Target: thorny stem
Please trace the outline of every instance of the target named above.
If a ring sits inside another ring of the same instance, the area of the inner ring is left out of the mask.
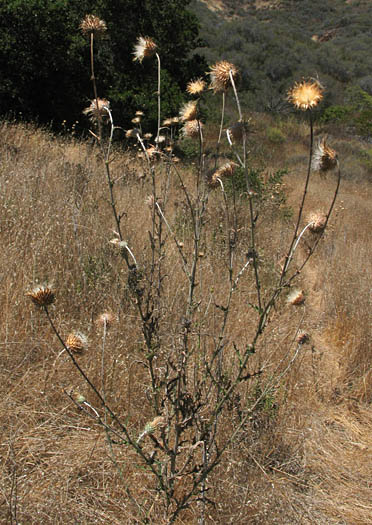
[[[309,109],[310,140],[309,151],[309,157],[307,173],[304,189],[298,215],[297,221],[293,235],[292,240],[289,247],[283,267],[279,282],[279,286],[281,286],[287,272],[293,247],[296,241],[299,227],[301,220],[307,193],[311,172],[311,167],[313,152],[313,118],[312,111],[313,110]]]
[[[101,144],[102,138],[102,121],[100,113],[98,109],[99,108],[98,103],[98,98],[96,82],[94,68],[94,34],[95,33],[91,32],[90,37],[90,52],[91,74],[91,78],[93,86],[94,94],[96,105],[97,117],[99,132],[99,140]]]
[[[222,93],[222,102],[221,119],[219,131],[219,134],[216,147],[215,162],[215,168],[216,170],[218,157],[222,134],[225,112],[225,106],[226,94],[224,90]]]
[[[158,108],[158,117],[157,130],[156,145],[156,149],[160,148],[159,147],[159,137],[160,133],[161,117],[161,64],[160,57],[158,53],[156,53],[157,60],[158,64],[158,84],[157,88]]]
[[[336,186],[333,198],[329,209],[326,215],[326,218],[323,230],[319,233],[317,238],[314,244],[310,250],[307,256],[298,269],[294,273],[284,284],[284,286],[288,286],[292,281],[302,270],[314,252],[316,248],[324,234],[334,207],[338,195],[341,179],[341,172],[338,160],[337,165],[338,169]]]
[[[262,310],[261,285],[258,268],[258,256],[256,252],[255,229],[256,225],[254,217],[254,209],[253,196],[250,185],[248,171],[246,145],[246,131],[244,123],[239,99],[234,79],[230,69],[229,74],[231,83],[233,88],[239,115],[239,119],[243,127],[243,159],[242,168],[244,168],[248,199],[249,201],[249,208],[251,232],[250,255],[252,258],[254,271],[258,306],[260,313]]]

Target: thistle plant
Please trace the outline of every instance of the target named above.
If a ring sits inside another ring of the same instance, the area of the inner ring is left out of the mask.
[[[102,330],[101,383],[98,387],[79,364],[78,355],[87,344],[84,334],[76,332],[63,339],[49,312],[56,294],[50,286],[39,287],[28,293],[32,302],[46,314],[53,331],[86,385],[95,396],[96,403],[88,403],[83,396],[68,395],[73,403],[105,430],[111,458],[120,475],[139,522],[154,523],[155,509],[166,524],[173,524],[188,508],[197,512],[199,525],[205,523],[207,507],[213,503],[208,491],[209,480],[230,446],[239,444],[249,430],[249,420],[270,394],[276,390],[290,370],[309,337],[300,327],[280,359],[274,364],[261,359],[270,320],[282,294],[289,289],[315,250],[330,218],[339,189],[340,173],[336,153],[322,140],[313,154],[313,110],[323,97],[323,89],[315,82],[296,84],[289,94],[289,99],[298,109],[308,112],[310,128],[309,162],[302,198],[282,269],[274,284],[266,289],[262,279],[262,255],[257,239],[261,222],[257,220],[257,201],[249,173],[247,146],[247,120],[243,114],[236,85],[238,70],[233,64],[221,60],[209,72],[212,90],[222,93],[222,114],[214,166],[211,171],[204,160],[205,141],[200,109],[206,84],[203,79],[191,80],[186,91],[193,99],[180,108],[181,134],[198,142],[199,154],[192,182],[188,181],[174,160],[172,148],[162,147],[161,136],[160,59],[155,42],[147,37],[138,37],[133,58],[138,62],[156,55],[158,66],[158,118],[155,145],[146,139],[141,128],[141,114],[134,115],[134,128],[127,131],[127,138],[136,141],[141,150],[150,194],[142,204],[150,215],[147,249],[140,253],[130,246],[131,224],[122,225],[126,214],[118,210],[118,192],[111,166],[111,157],[115,128],[112,110],[108,101],[98,97],[94,74],[94,38],[104,31],[105,23],[86,17],[80,28],[90,36],[92,77],[94,98],[85,112],[98,127],[98,134],[91,130],[97,140],[106,179],[115,232],[111,245],[121,256],[126,281],[122,284],[129,296],[140,332],[140,357],[131,363],[130,370],[138,364],[143,368],[147,377],[144,412],[150,414],[145,425],[135,422],[130,410],[131,388],[131,371],[128,380],[128,414],[119,416],[107,401],[105,348],[108,328],[116,318],[110,311],[102,314],[96,322]],[[300,231],[309,182],[314,169],[325,171],[336,167],[338,171],[338,181],[328,211],[309,218],[308,224]],[[152,475],[155,500],[141,499],[124,480],[114,452],[114,444],[133,450],[141,465]],[[221,163],[218,153],[224,121],[225,93],[232,88],[237,110],[237,120],[227,130],[231,161]],[[205,252],[214,240],[207,227],[212,201],[218,203],[221,214],[221,249],[217,265],[205,262]],[[243,299],[251,312],[251,322],[244,341],[233,337],[229,331]],[[171,195],[176,185],[182,195],[183,219],[188,228],[183,238],[172,210]],[[306,229],[313,231],[314,239],[307,254],[291,274],[290,267]],[[244,173],[246,187],[243,198],[235,192],[234,179],[237,169]],[[286,300],[301,309],[305,298],[303,291],[295,288]],[[177,254],[181,277],[173,281],[169,257],[172,250]],[[206,284],[208,278],[220,280],[221,293],[217,296],[212,286]],[[242,227],[239,210],[248,204],[248,220]],[[226,181],[232,181],[232,196],[226,192]],[[252,291],[247,299],[245,289]],[[165,127],[173,126],[169,119]]]

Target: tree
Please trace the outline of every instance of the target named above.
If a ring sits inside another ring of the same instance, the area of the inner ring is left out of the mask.
[[[93,95],[90,81],[89,58],[89,46],[86,39],[79,30],[79,25],[85,14],[92,13],[105,20],[108,30],[105,38],[97,45],[96,60],[96,77],[100,96],[110,99],[118,124],[125,125],[144,97],[149,77],[156,77],[156,64],[149,61],[140,66],[134,64],[132,52],[136,38],[140,35],[148,35],[154,38],[164,59],[162,65],[164,84],[170,86],[162,95],[164,112],[177,110],[186,81],[205,70],[205,65],[201,57],[191,55],[197,45],[198,25],[195,17],[185,9],[189,1],[173,0],[159,0],[156,4],[147,0],[10,0],[0,3],[0,65],[2,72],[0,80],[0,114],[21,113],[27,118],[37,118],[41,123],[53,122],[57,129],[64,120],[71,122],[81,119],[81,112]],[[155,115],[148,115],[149,120],[153,119]]]

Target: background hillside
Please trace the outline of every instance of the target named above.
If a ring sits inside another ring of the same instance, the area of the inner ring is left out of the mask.
[[[254,110],[283,110],[283,96],[292,82],[304,76],[317,77],[327,88],[327,97],[323,106],[323,112],[329,105],[348,104],[352,90],[359,87],[372,95],[372,58],[370,52],[370,43],[372,35],[372,7],[371,2],[337,0],[323,1],[298,0],[300,1],[252,2],[221,1],[193,2],[191,6],[201,25],[200,34],[207,47],[199,50],[211,64],[220,57],[230,60],[240,67],[242,72],[242,87],[246,92],[245,105]]]

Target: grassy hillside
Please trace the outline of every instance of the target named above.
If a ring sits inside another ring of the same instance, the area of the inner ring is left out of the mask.
[[[75,400],[80,396],[112,424],[53,332],[43,309],[37,309],[26,295],[37,283],[50,283],[57,298],[48,311],[63,340],[75,329],[87,335],[89,344],[75,357],[135,438],[155,416],[149,362],[133,282],[116,245],[110,243],[116,229],[99,149],[93,144],[55,136],[31,126],[3,121],[0,134],[1,180],[0,206],[2,255],[1,304],[1,478],[0,513],[2,523],[77,523],[81,524],[168,523],[166,507],[151,469],[126,442],[105,430],[89,408]],[[218,466],[206,478],[207,500],[199,499],[177,517],[176,524],[197,523],[202,515],[205,523],[364,524],[370,521],[371,397],[371,235],[371,171],[366,144],[334,133],[328,140],[338,153],[343,177],[341,189],[327,230],[316,251],[292,287],[284,291],[246,369],[251,376],[241,383],[219,418],[215,446],[220,448],[229,434],[236,432]],[[116,150],[111,165],[115,194],[126,241],[144,274],[143,285],[146,294],[155,242],[156,275],[163,276],[156,298],[159,346],[154,371],[160,373],[180,355],[185,334],[184,318],[189,288],[179,252],[172,235],[151,204],[155,184],[160,206],[188,262],[193,259],[193,234],[186,194],[193,200],[197,196],[195,167],[187,159],[169,170],[168,162],[153,164],[157,179],[136,150]],[[264,192],[254,196],[257,248],[264,299],[275,288],[297,214],[305,180],[310,128],[295,118],[280,119],[253,113],[248,137],[250,168],[260,174]],[[197,391],[197,377],[218,342],[229,286],[229,225],[226,208],[235,220],[234,274],[246,264],[251,231],[248,200],[244,192],[229,193],[227,180],[224,193],[219,186],[208,191],[208,208],[198,249],[195,297],[196,307],[189,336],[192,341],[189,395]],[[257,320],[254,268],[241,275],[224,332],[224,353],[220,355],[219,382],[227,389],[238,367],[237,353],[251,342]],[[327,209],[337,182],[335,171],[324,177],[312,174],[301,229],[311,213]],[[163,443],[168,430],[158,429],[141,440],[143,452],[155,456],[156,464],[167,465],[166,455],[156,442]],[[179,458],[186,460],[193,449],[196,469],[203,457],[187,429]],[[315,238],[308,230],[300,241],[292,268],[301,264]],[[296,307],[285,299],[292,289],[302,289],[306,300]],[[176,488],[180,496],[194,477],[180,470]],[[207,149],[214,149],[218,129],[212,126],[205,130]],[[174,421],[164,411],[168,403],[164,385],[159,385],[163,406],[158,412]],[[284,169],[287,173],[270,186],[270,176]],[[100,322],[102,312],[109,312],[112,322],[106,326]],[[162,228],[163,245],[158,245],[160,231],[154,232],[154,219]],[[220,154],[229,156],[225,138]],[[316,138],[328,130],[316,126]],[[200,426],[207,413],[207,405],[201,412]],[[297,342],[306,331],[302,345]]]
[[[325,2],[303,0],[299,1],[258,2],[253,1],[229,2],[194,2],[193,8],[201,24],[201,36],[207,46],[200,50],[210,63],[222,58],[232,61],[242,70],[242,87],[246,92],[245,103],[248,107],[258,110],[266,109],[284,111],[283,96],[290,85],[301,76],[317,76],[327,88],[327,97],[323,109],[329,105],[349,103],[348,87],[358,86],[372,95],[372,61],[369,51],[372,28],[372,7],[370,2],[335,0]]]

